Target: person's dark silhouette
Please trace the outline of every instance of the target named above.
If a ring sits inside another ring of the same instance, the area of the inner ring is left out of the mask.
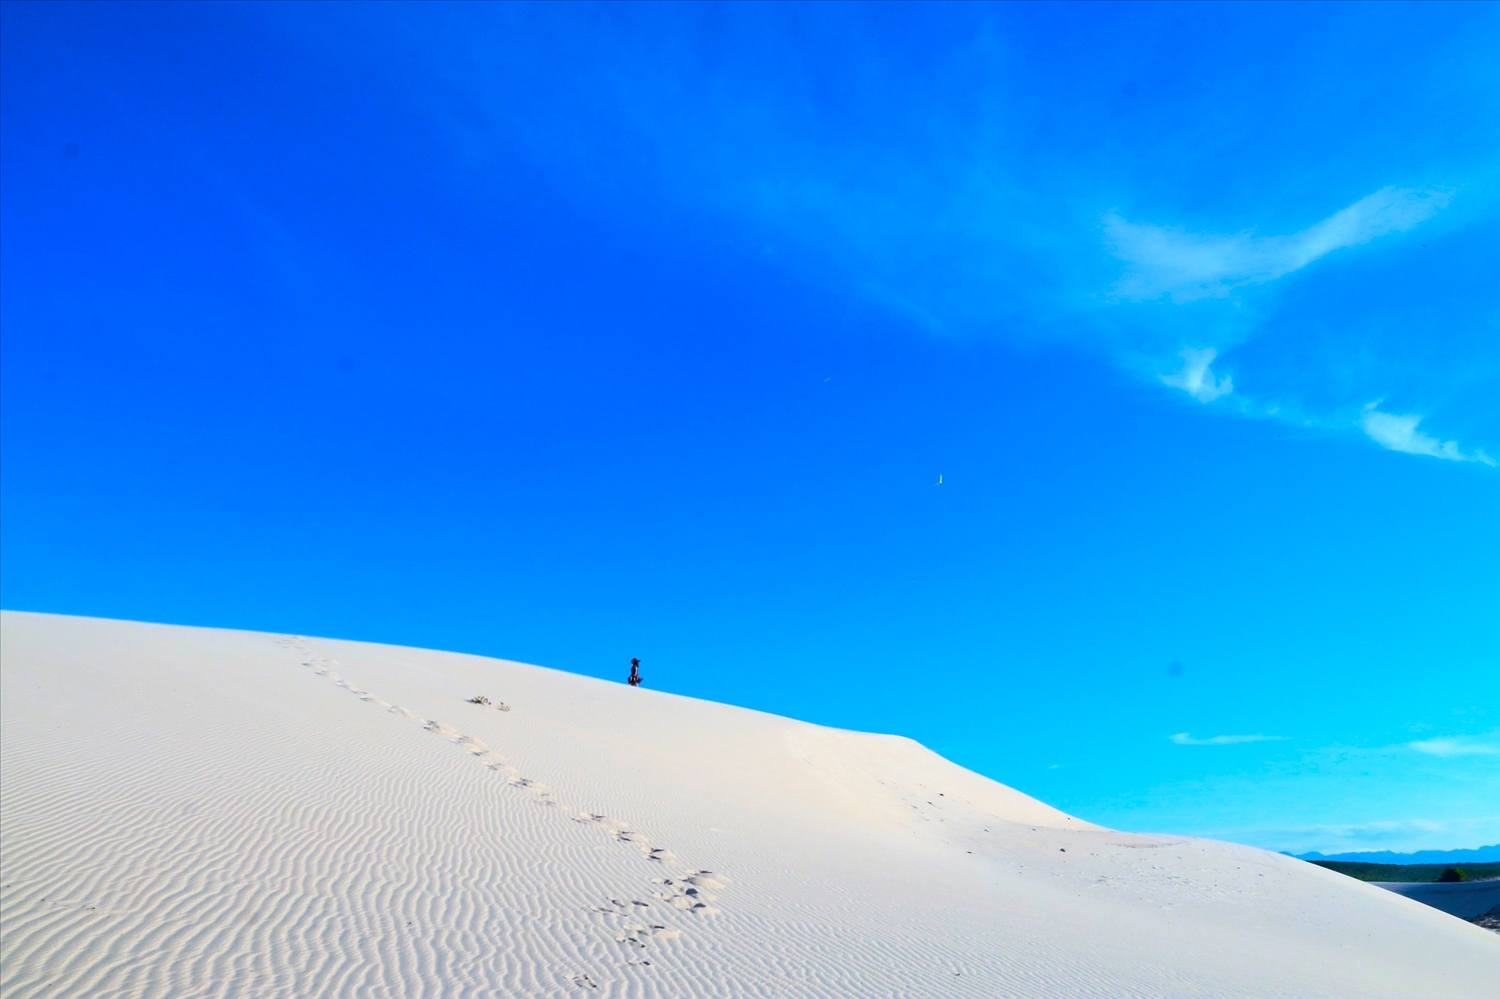
[[[640,659],[636,658],[631,658],[631,670],[627,682],[633,687],[638,686],[643,682],[639,672]]]

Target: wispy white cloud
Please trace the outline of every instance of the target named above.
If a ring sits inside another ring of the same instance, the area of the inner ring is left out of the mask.
[[[1216,745],[1228,745],[1269,741],[1284,741],[1286,737],[1259,734],[1245,735],[1221,735],[1200,739],[1194,738],[1187,732],[1175,734],[1169,737],[1172,742],[1179,745],[1205,746]]]
[[[1287,236],[1259,237],[1247,232],[1232,234],[1192,233],[1181,228],[1132,223],[1113,213],[1104,217],[1106,236],[1115,255],[1127,263],[1126,274],[1115,284],[1115,296],[1126,299],[1144,300],[1169,295],[1177,303],[1227,295],[1234,287],[1270,281],[1299,269],[1335,250],[1365,243],[1390,233],[1406,230],[1429,218],[1448,203],[1450,192],[1386,186],[1303,231]]]
[[[1441,441],[1417,429],[1423,417],[1415,414],[1400,415],[1379,411],[1377,403],[1369,403],[1363,409],[1361,425],[1367,435],[1382,446],[1390,450],[1457,461],[1476,461],[1493,466],[1496,462],[1480,449],[1466,454],[1455,441]]]
[[[1217,378],[1209,367],[1218,354],[1213,348],[1203,349],[1185,348],[1178,354],[1184,361],[1182,369],[1175,373],[1158,376],[1165,385],[1182,389],[1201,402],[1207,403],[1233,391],[1232,377]]]
[[[1469,756],[1500,756],[1500,744],[1485,742],[1466,737],[1440,737],[1406,743],[1408,747],[1420,753],[1445,758]]]

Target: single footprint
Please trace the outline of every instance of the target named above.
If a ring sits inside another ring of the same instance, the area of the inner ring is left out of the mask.
[[[725,876],[706,871],[695,871],[676,881],[670,878],[652,879],[653,883],[661,885],[663,890],[656,893],[656,897],[681,910],[700,915],[717,914],[720,910],[709,904],[716,900],[716,896],[707,891],[708,887],[721,888],[728,880]]]
[[[567,976],[569,982],[580,987],[590,989],[597,989],[598,985],[586,974],[574,973]]]
[[[524,788],[540,794],[546,794],[550,792],[550,788],[531,779],[518,775],[510,778],[509,783],[513,786]]]
[[[352,683],[341,679],[337,681],[337,685],[347,690],[362,700],[367,701],[373,700],[373,697],[368,692],[358,689]]]
[[[612,897],[607,901],[615,908],[609,909],[604,909],[595,907],[594,911],[622,913],[628,912],[635,907],[649,907],[650,903],[636,899],[626,900]]]
[[[706,915],[717,914],[720,910],[703,902],[684,896],[676,896],[671,900],[673,905],[678,909],[698,915]]]
[[[676,939],[681,937],[681,931],[659,924],[633,924],[625,927],[623,932],[614,939],[619,942],[644,949],[647,943],[653,940]]]
[[[477,739],[466,736],[462,736],[454,741],[465,751],[477,756],[483,756],[487,754],[488,748],[485,743]]]

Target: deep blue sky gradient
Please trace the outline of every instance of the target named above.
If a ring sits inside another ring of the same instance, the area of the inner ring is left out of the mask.
[[[1224,836],[1279,849],[1452,848],[1500,840],[1500,468],[1500,208],[1500,10],[1492,5],[152,5],[4,3],[0,97],[3,605],[14,608],[315,634],[473,651],[616,679],[640,655],[649,686],[846,727],[904,733],[965,764],[1096,822]],[[1244,271],[1201,295],[1122,246],[1119,225],[1144,226],[1201,262],[1197,234],[1290,237],[1386,188],[1427,214],[1271,278]],[[1210,399],[1170,386],[1185,350],[1215,350],[1211,371],[1234,388]],[[1370,414],[1420,419],[1420,435],[1381,441]]]

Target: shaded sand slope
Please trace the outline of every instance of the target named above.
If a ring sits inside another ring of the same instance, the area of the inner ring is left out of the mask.
[[[1421,904],[1299,861],[1227,843],[1103,831],[950,763],[906,739],[830,730],[761,713],[480,657],[349,642],[28,614],[4,613],[0,817],[4,996],[112,997],[747,996],[1500,996],[1500,938]],[[463,702],[481,693],[513,710]]]

